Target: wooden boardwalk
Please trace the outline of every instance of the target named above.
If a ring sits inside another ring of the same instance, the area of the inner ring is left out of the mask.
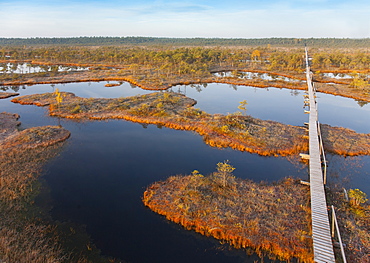
[[[335,260],[332,241],[325,194],[321,161],[320,146],[318,130],[318,120],[317,107],[314,89],[312,83],[312,75],[309,64],[307,49],[306,50],[306,73],[308,89],[309,104],[310,108],[309,113],[309,163],[310,185],[311,205],[312,227],[312,232],[314,256],[314,262],[331,262],[335,263]]]

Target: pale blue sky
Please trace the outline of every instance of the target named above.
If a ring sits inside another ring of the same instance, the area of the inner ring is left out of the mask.
[[[109,0],[102,1],[94,0],[73,0],[55,1],[35,0],[31,1],[5,0],[0,0],[0,37],[60,37],[83,36],[146,36],[169,37],[212,37],[235,38],[288,37],[340,37],[361,38],[370,37],[370,0],[341,0],[337,1],[329,0],[280,0],[276,1],[268,0],[255,1],[219,0],[186,0],[180,1],[160,0],[156,1],[146,0],[133,0],[129,1]]]

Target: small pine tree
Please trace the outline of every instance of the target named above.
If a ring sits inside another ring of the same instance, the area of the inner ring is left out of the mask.
[[[351,201],[351,204],[357,206],[369,200],[366,198],[367,194],[358,189],[351,189],[348,191],[348,195]]]
[[[58,106],[62,103],[63,99],[63,94],[62,96],[61,91],[60,93],[58,88],[57,88],[54,93],[56,97],[56,101]]]
[[[217,164],[217,169],[216,178],[220,180],[223,187],[225,187],[227,186],[229,181],[234,181],[235,178],[233,174],[231,173],[236,169],[231,165],[229,164],[229,160],[226,160],[226,161],[218,163]]]

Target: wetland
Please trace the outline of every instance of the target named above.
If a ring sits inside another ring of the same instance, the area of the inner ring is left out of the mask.
[[[150,69],[141,72],[135,67],[122,66],[121,69],[86,70],[82,72],[57,72],[53,75],[35,75],[41,72],[31,72],[10,80],[3,76],[2,89],[8,93],[12,90],[21,95],[0,100],[1,111],[20,114],[21,130],[38,126],[60,126],[72,133],[56,156],[43,164],[39,194],[34,200],[36,205],[47,210],[53,221],[68,222],[82,226],[91,239],[84,245],[90,247],[92,242],[103,255],[130,262],[209,262],[215,260],[225,262],[252,262],[268,255],[272,248],[267,246],[256,250],[256,246],[247,243],[231,246],[227,243],[187,230],[179,225],[168,221],[144,206],[149,195],[143,192],[166,182],[182,185],[196,169],[203,175],[214,174],[215,165],[226,160],[236,168],[233,173],[240,188],[249,187],[271,192],[270,185],[278,182],[285,183],[293,193],[303,192],[297,202],[304,200],[305,186],[295,184],[296,180],[307,180],[307,167],[297,155],[306,149],[304,124],[308,117],[304,113],[302,72],[286,73],[275,79],[272,75],[256,75],[251,68],[242,77],[222,74],[202,76],[188,75],[184,72],[183,80],[174,79],[163,69],[160,76],[155,73],[151,80],[147,75]],[[350,80],[340,80],[348,83],[332,84],[319,83],[318,90],[328,91],[330,86],[344,97],[318,92],[319,120],[327,129],[327,139],[330,187],[360,188],[364,192],[370,193],[370,167],[368,135],[370,129],[368,100],[366,87],[349,94],[342,91],[354,91],[349,88]],[[261,149],[261,145],[273,141],[281,142],[281,138],[287,138],[285,145],[289,143],[298,148],[282,152],[282,145],[266,146],[267,151]],[[203,182],[186,189],[201,189],[203,194],[210,195]],[[256,230],[255,218],[243,219],[255,226],[247,229]],[[245,144],[243,149],[237,148],[236,139]],[[177,204],[169,200],[177,197],[167,195],[167,204]],[[169,193],[173,190],[182,189],[162,190],[157,187],[157,192]],[[309,235],[306,225],[299,229]],[[203,224],[209,227],[209,218],[205,218]],[[275,247],[275,256],[280,254],[280,248]],[[227,213],[226,207],[220,207],[222,214]],[[244,100],[248,103],[244,108],[239,105]],[[239,133],[248,129],[247,137]],[[233,143],[224,143],[219,138],[224,139]],[[223,205],[231,201],[219,200]],[[122,68],[129,68],[130,73],[126,73]],[[293,252],[293,257],[304,259]],[[219,238],[222,234],[218,232],[214,237]],[[62,99],[57,101],[58,92]],[[322,78],[332,78],[331,74]],[[192,198],[200,198],[196,193]],[[262,181],[261,187],[255,184]],[[289,258],[277,256],[282,260]],[[228,72],[224,69],[217,72]]]

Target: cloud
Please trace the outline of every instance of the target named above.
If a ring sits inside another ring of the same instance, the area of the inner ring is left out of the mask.
[[[123,5],[110,1],[106,2],[76,1],[57,1],[52,5],[46,4],[42,1],[34,2],[4,2],[0,2],[0,16],[7,25],[0,27],[0,37],[73,36],[139,36],[196,37],[227,37],[244,38],[267,37],[370,37],[369,4],[360,9],[355,5],[346,4],[345,10],[339,5],[334,8],[313,8],[291,7],[302,0],[279,2],[262,1],[264,6],[258,8],[247,1],[241,5],[230,3],[228,8],[220,8],[219,2],[205,2],[195,3],[191,2],[155,1],[150,2],[144,1]],[[331,3],[331,0],[315,0],[316,3],[321,2]]]

